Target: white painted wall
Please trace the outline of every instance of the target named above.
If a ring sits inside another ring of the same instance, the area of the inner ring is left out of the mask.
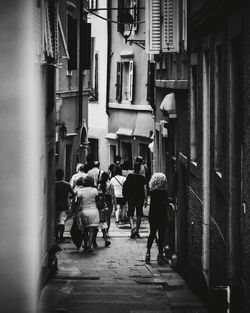
[[[89,13],[88,18],[88,22],[92,22],[91,36],[95,38],[95,51],[98,52],[98,88],[99,96],[97,102],[89,102],[88,110],[89,118],[88,138],[95,138],[99,139],[99,156],[102,169],[107,169],[109,161],[108,158],[108,148],[107,141],[105,137],[107,133],[108,129],[108,116],[106,113],[106,91],[107,69],[107,22]],[[107,7],[107,0],[98,0],[98,7],[104,8]],[[107,11],[94,11],[98,14],[106,18],[107,16]]]

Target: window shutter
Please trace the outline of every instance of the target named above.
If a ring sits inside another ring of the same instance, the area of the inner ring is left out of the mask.
[[[95,94],[94,92],[95,96],[95,100],[98,100],[98,53],[96,53],[95,56]]]
[[[154,80],[155,74],[155,63],[151,61],[148,61],[148,69],[147,86],[147,100],[154,109]]]
[[[122,99],[122,70],[123,66],[121,62],[117,62],[117,72],[116,89],[116,98],[120,103]]]
[[[187,50],[187,0],[183,0],[183,9],[182,7],[183,11],[182,32],[182,37],[184,50],[188,51]]]
[[[132,59],[129,63],[129,101],[133,101],[134,92],[133,88],[134,82],[134,62]]]
[[[164,0],[163,5],[163,21],[162,42],[162,51],[165,52],[179,52],[179,21],[178,16],[179,18],[178,5],[178,1],[174,0]]]
[[[55,0],[49,0],[48,3],[48,12],[49,24],[51,40],[52,50],[53,51],[52,56],[56,64],[58,57],[58,6]]]
[[[93,37],[91,37],[90,42],[90,60],[89,75],[88,86],[92,91],[93,87],[93,67],[94,63],[93,65],[94,59],[94,46],[95,38]]]
[[[68,61],[68,69],[69,71],[77,69],[77,19],[73,18],[69,13],[68,15],[68,50],[70,59]]]
[[[146,11],[146,21],[145,19],[146,25],[146,53],[158,54],[160,52],[161,48],[161,23],[160,4],[160,0],[152,0],[150,1],[145,1]]]
[[[82,22],[82,37],[83,35],[82,42],[82,53],[83,69],[90,69],[91,65],[90,66],[91,60],[91,23]]]

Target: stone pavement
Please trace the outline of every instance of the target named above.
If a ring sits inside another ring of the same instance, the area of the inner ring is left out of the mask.
[[[63,250],[57,253],[59,270],[55,277],[43,288],[37,313],[57,313],[61,312],[74,313],[193,313],[203,313],[207,312],[197,297],[192,293],[183,280],[169,265],[157,266],[157,247],[154,243],[151,252],[151,264],[147,265],[144,261],[146,249],[146,242],[148,235],[148,223],[145,217],[142,222],[141,233],[142,239],[130,239],[130,231],[128,223],[117,227],[113,219],[110,231],[111,241],[111,247],[105,248],[100,230],[98,236],[98,246],[93,254],[77,251],[69,238],[60,245]],[[69,233],[71,221],[68,222],[65,236],[69,237]]]

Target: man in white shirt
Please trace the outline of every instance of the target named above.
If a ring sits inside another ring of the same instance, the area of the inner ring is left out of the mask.
[[[88,174],[84,172],[84,165],[82,164],[79,165],[81,166],[77,166],[78,170],[78,172],[72,176],[71,180],[70,181],[71,189],[72,187],[73,191],[76,185],[76,181],[81,177],[84,179],[87,175]]]
[[[97,187],[101,179],[101,178],[103,171],[99,168],[100,166],[100,162],[98,161],[94,161],[94,167],[86,173],[88,174],[88,175],[93,177],[94,179],[94,185]]]
[[[115,209],[116,223],[123,222],[126,218],[126,210],[127,208],[126,203],[126,199],[124,198],[122,193],[123,185],[126,179],[123,175],[122,177],[122,169],[119,167],[116,168],[115,176],[111,178],[110,183],[113,187],[114,196],[113,194]]]

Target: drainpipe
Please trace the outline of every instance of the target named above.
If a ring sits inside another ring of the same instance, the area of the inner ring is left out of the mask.
[[[79,79],[78,83],[79,97],[78,118],[78,129],[80,129],[82,125],[82,103],[83,95],[82,97],[83,81],[82,73],[83,67],[83,62],[82,43],[83,39],[82,37],[83,19],[83,0],[80,0],[79,3],[79,46]]]
[[[203,145],[202,168],[202,185],[203,205],[202,228],[202,267],[203,273],[208,287],[209,285],[209,259],[210,233],[209,229],[210,227],[209,223],[210,215],[210,112],[209,89],[209,68],[206,63],[205,57],[204,55],[203,64],[203,68],[206,69],[204,73],[204,84],[205,88],[203,90]]]
[[[108,116],[109,114],[109,104],[110,86],[110,72],[111,54],[110,56],[111,50],[111,22],[107,21],[107,70],[106,89],[106,112]],[[107,18],[110,19],[111,19],[111,13],[109,9],[110,8],[110,4],[109,0],[107,2]]]

